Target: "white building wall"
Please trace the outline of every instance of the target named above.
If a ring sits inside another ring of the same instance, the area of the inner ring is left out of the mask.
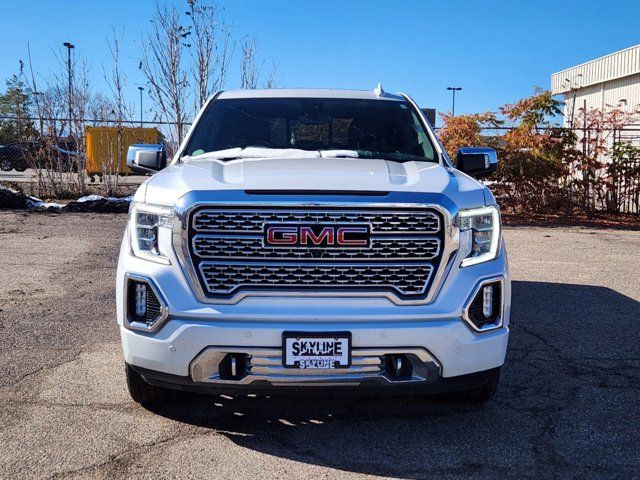
[[[554,94],[568,93],[572,88],[580,88],[640,73],[640,44],[573,67],[568,68],[559,72],[552,74],[551,83],[552,90]]]
[[[604,106],[618,106],[622,99],[626,100],[626,111],[632,111],[640,109],[640,73],[617,79],[604,83],[603,96],[603,102]]]
[[[587,111],[596,108],[603,108],[603,84],[599,84],[579,89],[564,94],[564,126],[567,127],[571,126],[571,123],[574,118],[579,116],[579,110],[586,106]]]
[[[598,109],[604,112],[619,108],[629,113],[640,113],[640,45],[638,45],[564,70],[553,74],[551,78],[552,93],[564,96],[564,126],[571,126],[572,119],[576,127],[582,127],[578,112],[583,108],[587,110]],[[586,134],[592,139],[596,134],[605,145],[612,146],[614,140],[629,142],[637,147],[640,146],[640,119],[636,123],[616,132],[608,131],[587,131]],[[639,200],[627,198],[620,208],[627,213],[640,213]],[[626,180],[626,184],[617,187],[627,192],[638,192],[640,179]],[[584,147],[581,130],[576,130],[576,134],[579,146]],[[605,155],[604,160],[609,161],[609,157]],[[637,195],[637,193],[628,193],[625,195]]]
[[[619,107],[628,112],[640,110],[640,45],[638,45],[561,71],[553,74],[551,78],[552,93],[563,95],[565,102],[564,126],[570,126],[572,119],[581,108],[606,110]]]
[[[630,76],[582,88],[579,88],[564,94],[565,105],[564,110],[565,117],[564,122],[565,126],[569,126],[571,121],[571,114],[575,105],[576,116],[578,111],[586,105],[587,110],[598,109],[604,111],[619,107],[627,112],[640,111],[640,73]]]

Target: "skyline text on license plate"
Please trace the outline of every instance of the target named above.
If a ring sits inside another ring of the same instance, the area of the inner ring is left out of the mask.
[[[285,333],[284,340],[284,366],[289,368],[316,369],[348,368],[350,364],[350,340],[349,336],[298,336],[287,336]]]

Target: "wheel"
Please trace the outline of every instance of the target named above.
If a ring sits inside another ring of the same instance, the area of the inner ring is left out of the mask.
[[[163,388],[151,385],[144,380],[142,376],[138,373],[129,365],[125,363],[125,371],[128,390],[131,397],[134,401],[143,405],[156,405],[169,402],[172,397],[171,392]]]
[[[19,159],[13,166],[17,172],[25,172],[28,167],[27,161],[23,159]]]
[[[463,391],[455,392],[452,395],[455,400],[467,403],[482,404],[492,400],[496,393],[498,388],[500,375],[500,368],[497,368],[492,371],[490,378],[483,386]]]
[[[13,165],[12,161],[8,158],[2,158],[4,159],[0,159],[0,170],[5,171],[10,171],[13,169]]]

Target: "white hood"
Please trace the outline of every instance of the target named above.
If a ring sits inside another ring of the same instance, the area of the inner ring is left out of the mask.
[[[264,158],[226,161],[207,159],[200,160],[192,159],[187,162],[172,165],[150,178],[141,188],[136,197],[142,196],[147,203],[172,205],[187,192],[197,190],[229,190],[364,191],[441,193],[455,201],[459,208],[469,208],[484,205],[483,186],[475,180],[459,171],[428,162],[398,162],[382,160],[355,158]]]

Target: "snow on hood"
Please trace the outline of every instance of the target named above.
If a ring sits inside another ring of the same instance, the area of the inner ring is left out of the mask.
[[[303,158],[246,158],[228,161],[208,158],[200,160],[191,156],[188,162],[171,165],[145,182],[145,202],[157,204],[172,205],[185,194],[194,190],[273,190],[382,191],[440,193],[446,195],[462,208],[468,208],[484,205],[484,187],[477,181],[459,171],[429,162],[398,162],[383,160],[355,158],[324,158],[315,156]],[[142,191],[134,196],[137,201]]]
[[[336,157],[349,157],[358,158],[358,152],[354,150],[329,149],[325,150],[306,150],[291,148],[282,148],[284,149],[261,147],[236,147],[228,149],[214,151],[191,156],[182,157],[182,160],[187,162],[216,159],[254,159],[277,158],[281,159],[290,158],[298,159],[307,158]]]

